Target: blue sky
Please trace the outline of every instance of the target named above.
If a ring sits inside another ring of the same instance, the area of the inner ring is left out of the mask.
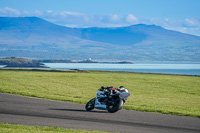
[[[200,0],[0,0],[0,17],[15,17],[36,16],[60,25],[71,27],[115,27],[132,25],[141,23],[146,24],[153,24],[161,26],[165,28],[182,32],[200,36]]]

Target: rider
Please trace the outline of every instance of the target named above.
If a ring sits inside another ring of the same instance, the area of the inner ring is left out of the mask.
[[[126,89],[122,86],[118,87],[120,88],[115,88],[111,86],[105,87],[103,86],[98,90],[102,92],[98,93],[100,94],[98,98],[99,103],[100,102],[103,102],[107,96],[108,99],[111,99],[113,95],[114,97],[117,92],[122,92]]]
[[[114,94],[118,91],[119,91],[123,88],[125,87],[121,86],[119,88],[115,88],[111,86],[105,87],[102,86],[100,89],[100,91],[103,91],[105,95],[107,95],[111,94],[110,95]],[[108,94],[107,89],[109,92],[109,94]]]
[[[124,86],[120,86],[120,87],[116,89],[121,92],[125,91],[125,87]]]

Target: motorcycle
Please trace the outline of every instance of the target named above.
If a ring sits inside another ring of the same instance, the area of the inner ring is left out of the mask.
[[[96,97],[92,99],[86,104],[85,109],[88,111],[90,111],[95,108],[97,109],[101,109],[106,110],[111,113],[113,113],[119,111],[126,102],[128,97],[130,94],[127,89],[126,89],[122,86],[121,86],[118,88],[108,87],[104,87],[102,86],[96,93]]]

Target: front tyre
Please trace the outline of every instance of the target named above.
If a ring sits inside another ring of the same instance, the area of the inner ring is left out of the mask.
[[[117,100],[115,104],[112,106],[108,106],[108,112],[113,113],[114,113],[121,109],[123,105],[123,100],[119,99],[120,100]]]
[[[87,111],[92,111],[90,110],[94,109],[95,101],[96,98],[91,99],[86,105],[85,108]]]

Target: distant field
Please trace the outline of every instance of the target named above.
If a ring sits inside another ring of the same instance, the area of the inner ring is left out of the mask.
[[[200,77],[187,76],[167,75],[146,74],[132,73],[103,72],[78,73],[62,72],[53,72],[31,71],[20,71],[0,70],[0,92],[42,98],[63,101],[85,104],[86,103],[95,96],[96,91],[102,86],[111,86],[118,87],[122,85],[126,87],[132,95],[128,99],[128,101],[123,108],[125,109],[142,111],[155,112],[178,115],[197,117],[200,117]]]

